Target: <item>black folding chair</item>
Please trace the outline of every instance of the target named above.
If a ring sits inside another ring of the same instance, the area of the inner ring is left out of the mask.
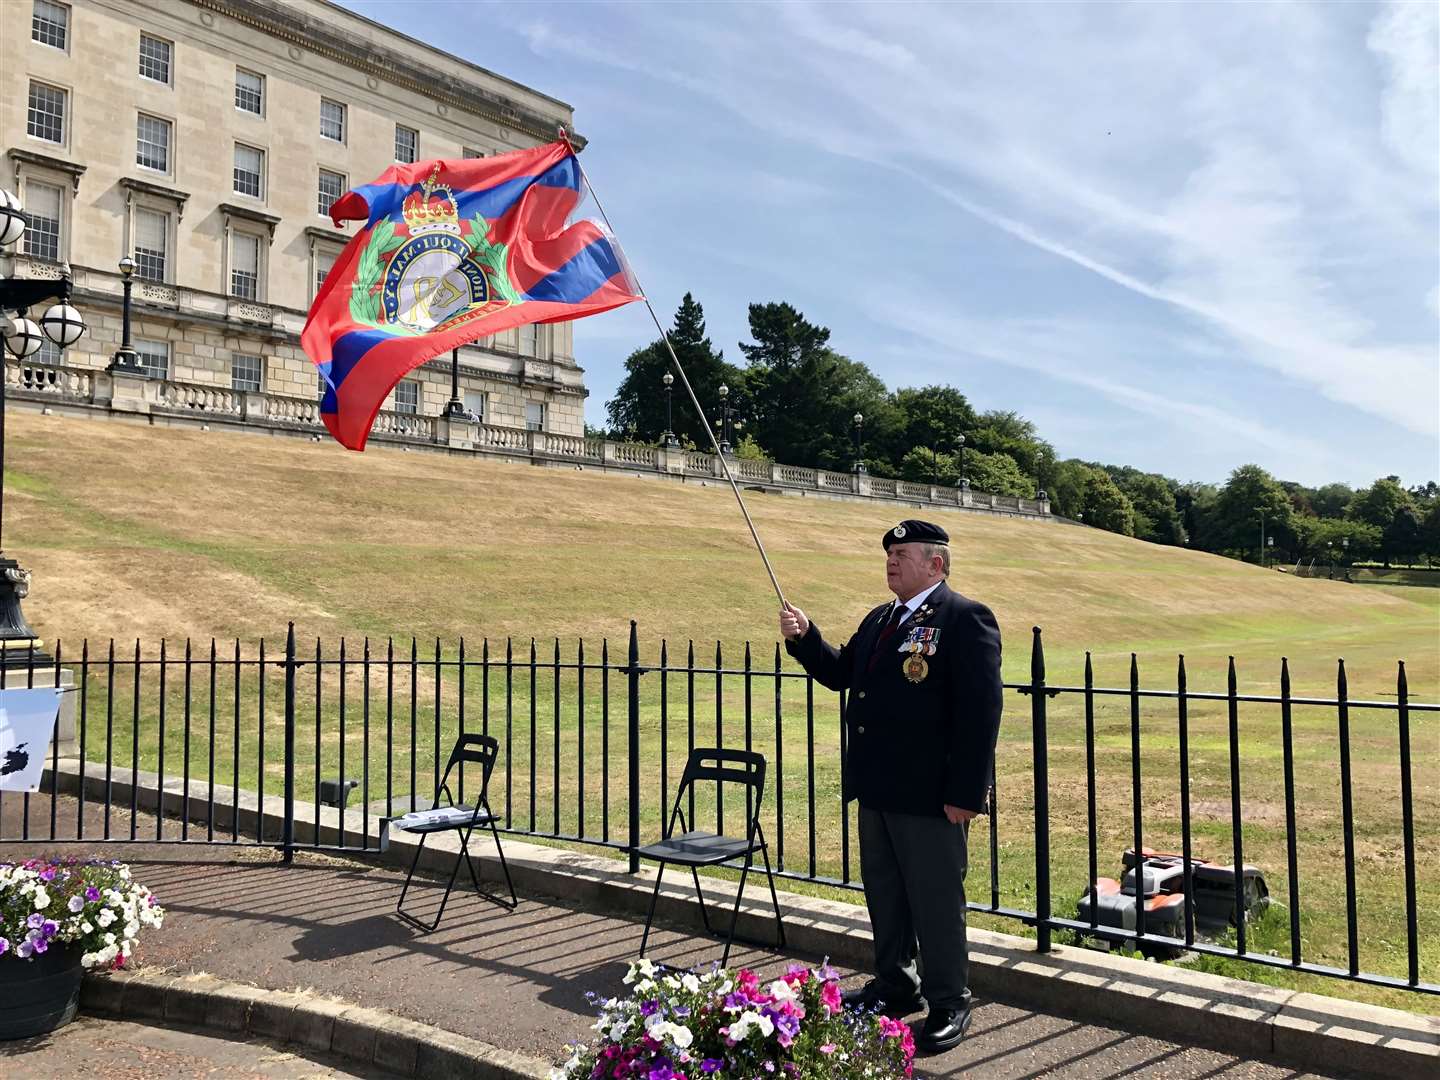
[[[431,932],[438,927],[462,862],[466,865],[478,894],[483,898],[508,910],[515,910],[518,902],[496,826],[497,815],[489,809],[487,797],[489,780],[499,752],[499,742],[490,735],[462,734],[456,740],[430,812],[389,819],[381,825],[420,835],[420,840],[396,908],[398,915],[424,932]],[[452,830],[460,833],[460,849],[434,921],[428,924],[403,910],[403,904],[428,835]],[[510,895],[509,901],[485,891],[482,887],[468,850],[469,837],[477,826],[488,826],[494,838],[500,864]],[[456,803],[449,787],[451,772],[464,762],[479,763],[482,772],[480,790],[473,806]],[[442,810],[465,811],[461,814],[439,815]],[[387,845],[386,834],[382,826],[382,851]]]
[[[691,751],[678,790],[674,806],[661,841],[635,850],[637,856],[660,863],[639,954],[643,958],[653,922],[665,864],[674,863],[691,867],[706,933],[714,935],[698,874],[698,867],[723,864],[744,856],[745,860],[721,963],[725,965],[733,941],[744,887],[757,850],[763,858],[777,923],[779,949],[785,948],[785,934],[759,814],[767,763],[763,755],[748,751],[697,747]],[[700,780],[715,780],[717,785],[729,783],[747,786],[751,816],[743,840],[689,828],[683,809],[687,792]],[[678,819],[682,831],[677,835],[674,828]]]

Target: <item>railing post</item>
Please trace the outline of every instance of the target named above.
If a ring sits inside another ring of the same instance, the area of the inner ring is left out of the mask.
[[[1048,824],[1049,813],[1048,796],[1048,744],[1046,714],[1045,669],[1041,629],[1037,625],[1033,630],[1031,678],[1033,767],[1034,776],[1036,907],[1037,951],[1043,953],[1050,951],[1050,858]]]
[[[286,864],[293,863],[294,847],[293,833],[295,812],[294,797],[295,763],[295,701],[296,649],[294,625],[292,621],[288,628],[284,666],[285,676],[284,727],[285,758],[284,763],[284,814],[282,830],[282,861]],[[263,683],[264,673],[262,668],[260,678]],[[263,712],[259,721],[264,724]]]
[[[628,688],[627,751],[628,777],[628,825],[629,873],[639,873],[640,861],[637,852],[640,845],[640,771],[639,763],[640,741],[639,699],[640,675],[637,624],[633,619],[630,624],[627,670]]]

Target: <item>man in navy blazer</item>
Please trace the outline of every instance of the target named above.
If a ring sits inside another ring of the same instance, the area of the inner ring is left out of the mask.
[[[930,1005],[916,1042],[924,1049],[942,1051],[959,1043],[970,1023],[965,888],[969,820],[986,810],[1002,704],[1001,643],[997,622],[988,607],[948,589],[949,538],[943,527],[909,519],[885,532],[886,579],[895,600],[872,610],[843,647],[830,646],[801,610],[787,603],[779,619],[787,650],[823,686],[851,691],[846,716],[848,747],[843,780],[844,798],[858,800],[861,868],[874,939],[874,976],[863,989],[847,993],[847,1003],[902,1016]]]

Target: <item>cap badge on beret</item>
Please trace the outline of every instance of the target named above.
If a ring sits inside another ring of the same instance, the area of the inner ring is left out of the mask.
[[[893,536],[898,539],[903,538],[906,534],[906,528],[902,525],[896,525],[892,531]]]

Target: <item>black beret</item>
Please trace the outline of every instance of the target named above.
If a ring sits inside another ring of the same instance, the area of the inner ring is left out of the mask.
[[[928,522],[911,519],[903,521],[884,533],[882,543],[887,552],[892,544],[901,543],[949,544],[949,535],[941,526]]]

